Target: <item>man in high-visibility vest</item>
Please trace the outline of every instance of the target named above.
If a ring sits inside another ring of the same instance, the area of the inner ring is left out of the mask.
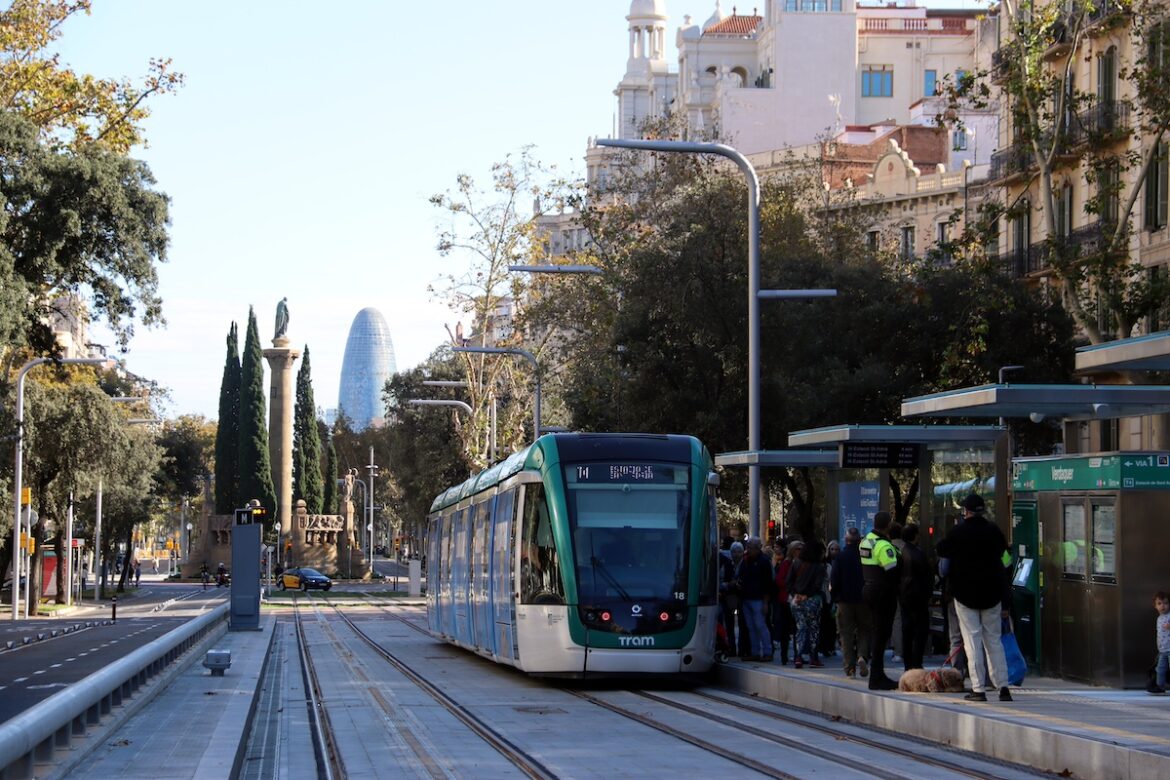
[[[1007,573],[1011,558],[1006,539],[1001,530],[984,516],[985,502],[978,494],[970,494],[963,501],[964,519],[939,544],[940,570],[948,576],[962,635],[972,687],[966,698],[973,701],[986,701],[985,681],[989,678],[992,685],[999,690],[999,701],[1011,701],[1007,665],[1001,638],[1001,620],[1006,617],[1010,596],[1010,578]]]
[[[868,685],[870,690],[895,690],[898,684],[884,673],[884,655],[890,641],[897,604],[899,575],[898,570],[898,552],[887,537],[892,518],[888,512],[879,512],[874,515],[872,531],[863,538],[859,546],[864,582],[862,596],[872,615],[872,630],[870,646],[872,655]]]

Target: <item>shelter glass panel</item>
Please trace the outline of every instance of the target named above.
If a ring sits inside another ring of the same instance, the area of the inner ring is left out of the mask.
[[[1083,578],[1087,573],[1086,558],[1084,552],[1086,541],[1086,516],[1084,504],[1078,500],[1076,503],[1066,503],[1062,505],[1062,532],[1063,574],[1067,577]]]

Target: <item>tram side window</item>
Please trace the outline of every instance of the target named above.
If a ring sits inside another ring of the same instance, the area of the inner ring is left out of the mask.
[[[523,522],[521,545],[521,602],[535,604],[564,604],[564,594],[558,558],[553,536],[553,531],[542,484],[535,483],[526,485],[524,493]]]

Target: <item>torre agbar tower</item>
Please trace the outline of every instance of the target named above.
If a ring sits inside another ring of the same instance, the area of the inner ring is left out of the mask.
[[[389,328],[384,317],[376,308],[364,308],[356,315],[351,326],[345,347],[340,382],[338,409],[350,422],[355,431],[383,424],[385,415],[382,399],[382,390],[386,382],[396,371],[395,355]]]

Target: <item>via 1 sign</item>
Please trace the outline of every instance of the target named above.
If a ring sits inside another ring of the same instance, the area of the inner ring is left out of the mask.
[[[920,456],[920,445],[909,443],[874,443],[844,442],[839,445],[839,459],[841,468],[918,468]]]

